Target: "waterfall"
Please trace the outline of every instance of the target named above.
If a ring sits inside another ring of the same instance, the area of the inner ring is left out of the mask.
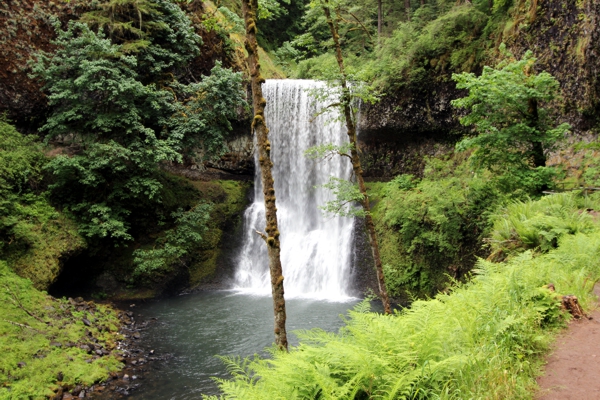
[[[263,94],[266,100],[265,119],[270,132],[271,152],[275,184],[277,212],[281,243],[281,257],[286,297],[304,297],[335,300],[341,300],[348,296],[349,277],[351,268],[351,246],[353,226],[353,218],[324,216],[319,208],[332,198],[329,190],[319,187],[332,177],[347,178],[351,176],[350,161],[344,157],[336,156],[324,161],[311,160],[304,156],[304,151],[313,146],[330,143],[341,144],[348,142],[345,126],[338,119],[339,113],[333,109],[315,116],[335,100],[315,101],[306,90],[325,86],[321,82],[302,80],[268,80],[263,86]],[[234,285],[236,289],[259,294],[271,294],[266,245],[255,231],[265,231],[265,215],[259,165],[255,158],[256,171],[254,203],[245,211],[243,244],[239,256]]]

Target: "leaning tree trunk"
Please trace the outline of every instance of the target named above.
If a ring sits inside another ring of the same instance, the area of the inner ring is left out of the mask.
[[[382,34],[383,24],[383,11],[382,4],[383,0],[378,0],[378,4],[377,2],[378,8],[378,22],[377,29],[378,35],[380,38]]]
[[[274,311],[274,323],[275,343],[282,350],[288,350],[288,345],[285,325],[286,317],[282,268],[280,254],[280,234],[278,229],[276,201],[273,176],[271,171],[273,164],[270,157],[271,146],[267,136],[269,132],[264,117],[264,109],[266,102],[262,94],[262,84],[264,80],[260,74],[260,66],[256,36],[257,30],[256,26],[257,0],[242,0],[242,6],[246,29],[246,37],[245,46],[248,52],[248,62],[250,71],[254,116],[251,128],[256,135],[259,160],[264,197],[266,216],[266,234],[257,232],[265,241],[267,245]]]
[[[340,71],[340,78],[342,89],[342,95],[341,102],[343,105],[343,109],[350,143],[352,144],[351,157],[351,161],[353,169],[362,197],[361,205],[366,215],[365,220],[376,271],[378,281],[380,296],[384,307],[385,313],[390,314],[391,310],[383,271],[375,228],[370,211],[370,206],[368,197],[362,174],[362,170],[358,150],[356,127],[352,117],[351,104],[351,95],[347,83],[347,77],[345,71],[337,27],[332,17],[327,0],[324,0],[323,8],[333,39],[336,51],[336,57]]]

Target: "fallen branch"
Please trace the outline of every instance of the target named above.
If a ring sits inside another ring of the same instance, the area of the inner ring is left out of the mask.
[[[8,293],[12,296],[12,300],[13,304],[14,304],[21,309],[28,315],[35,319],[44,324],[46,324],[46,322],[26,309],[19,300],[17,296],[11,290],[8,285],[4,285],[4,286]]]
[[[23,328],[27,328],[32,330],[40,334],[44,334],[45,332],[40,331],[26,324],[23,324],[12,321],[5,319],[3,319],[1,320],[12,325],[17,326]]]

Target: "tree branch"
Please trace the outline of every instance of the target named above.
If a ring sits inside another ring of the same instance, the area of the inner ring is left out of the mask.
[[[8,285],[4,285],[4,286],[9,294],[10,293],[12,297],[12,301],[15,305],[21,309],[28,315],[35,319],[44,324],[46,324],[46,322],[26,309],[25,308],[14,293],[11,291]]]
[[[256,233],[266,242],[268,238],[265,234],[259,231],[255,230],[255,234]]]

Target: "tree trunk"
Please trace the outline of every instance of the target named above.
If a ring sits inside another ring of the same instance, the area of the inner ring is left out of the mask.
[[[406,21],[410,22],[410,0],[404,0],[404,3],[406,15]]]
[[[334,42],[336,53],[336,57],[340,71],[342,91],[341,103],[343,104],[343,109],[350,143],[353,145],[351,152],[351,159],[353,170],[357,180],[360,192],[364,196],[361,205],[366,214],[366,225],[375,266],[378,282],[380,295],[384,308],[385,314],[391,314],[391,309],[384,277],[375,228],[370,212],[370,206],[368,197],[362,174],[362,170],[359,156],[356,129],[351,110],[351,96],[347,81],[339,39],[338,30],[331,16],[328,0],[324,0],[323,4],[323,8]]]
[[[278,229],[276,201],[273,176],[271,171],[273,164],[270,158],[271,147],[268,138],[269,131],[264,118],[264,109],[266,102],[262,94],[262,84],[264,80],[260,74],[260,66],[256,36],[257,30],[256,26],[257,0],[242,0],[242,8],[245,21],[246,31],[245,46],[248,52],[248,61],[251,77],[252,99],[254,114],[252,129],[256,135],[259,160],[266,213],[266,234],[257,232],[265,241],[267,245],[269,267],[270,271],[274,312],[274,324],[275,342],[279,349],[288,351],[288,344],[285,324],[286,318],[282,269],[280,255],[280,234]]]
[[[382,1],[383,0],[378,0],[378,23],[377,27],[378,36],[381,37],[382,33],[383,18]]]
[[[538,141],[532,141],[532,149],[533,161],[534,167],[542,167],[546,165],[546,155],[544,154],[544,150],[542,142]],[[528,101],[528,112],[529,126],[539,131],[539,123],[538,104],[537,99],[531,97]]]

